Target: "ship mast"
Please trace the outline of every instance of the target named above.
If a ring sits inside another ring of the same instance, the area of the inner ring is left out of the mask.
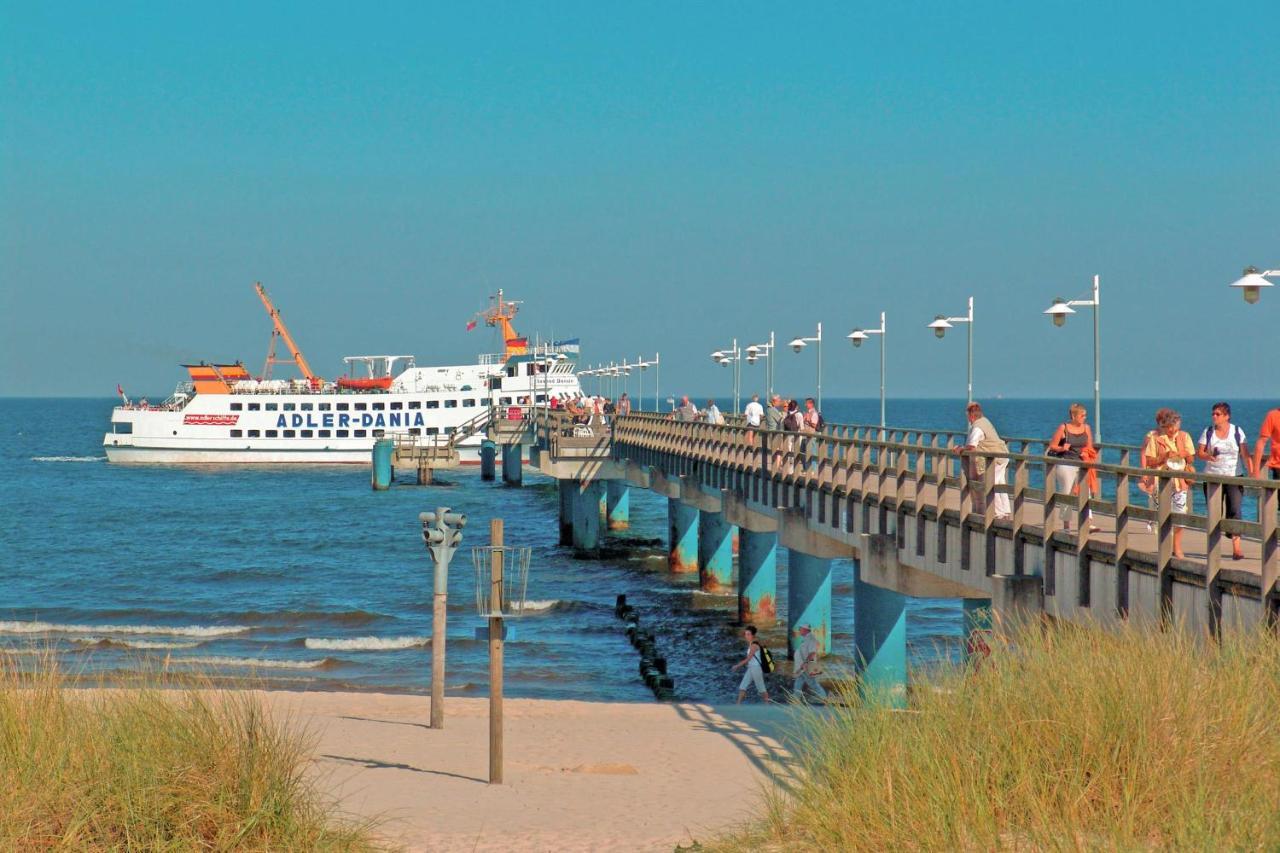
[[[282,319],[279,310],[273,305],[261,283],[255,281],[255,289],[273,323],[272,337],[263,374],[264,379],[269,378],[272,364],[295,364],[298,369],[314,388],[322,385],[324,380],[312,371],[300,350],[297,346]],[[275,345],[277,337],[283,340],[293,359],[278,359],[275,355]]]
[[[504,300],[504,291],[500,289],[496,296],[490,296],[490,307],[480,315],[488,326],[499,328],[503,337],[505,357],[509,358],[515,355],[522,355],[528,352],[528,339],[519,336],[511,322],[517,314],[519,302]]]

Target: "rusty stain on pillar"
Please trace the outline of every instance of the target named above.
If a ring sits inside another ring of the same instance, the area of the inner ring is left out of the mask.
[[[697,572],[698,568],[698,536],[699,510],[675,498],[669,498],[668,508],[669,524],[669,567],[672,572],[679,573]]]
[[[732,540],[737,528],[726,521],[723,513],[703,511],[698,512],[698,563],[701,589],[706,592],[727,592],[732,588],[733,572],[733,561]]]
[[[773,532],[756,532],[743,528],[740,533],[741,541],[738,575],[738,618],[740,623],[766,626],[775,623],[777,616],[776,602],[777,584],[777,534]]]

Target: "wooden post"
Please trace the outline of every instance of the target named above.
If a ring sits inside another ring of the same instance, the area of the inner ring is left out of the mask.
[[[503,620],[501,616],[490,616],[489,621],[490,693],[489,759],[489,784],[503,784]],[[503,606],[503,552],[498,546],[503,546],[503,519],[496,518],[491,520],[491,545],[496,547],[491,553],[490,611],[500,613]]]

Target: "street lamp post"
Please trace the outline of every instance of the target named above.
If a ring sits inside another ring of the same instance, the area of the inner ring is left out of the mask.
[[[860,347],[863,342],[873,335],[880,335],[880,425],[882,429],[886,426],[885,389],[885,361],[886,331],[886,317],[885,312],[880,312],[880,327],[876,329],[855,329],[847,336],[855,348]]]
[[[956,317],[947,317],[943,315],[936,315],[935,320],[928,324],[928,328],[933,329],[937,338],[943,338],[947,329],[953,328],[953,324],[962,323],[967,325],[968,338],[967,357],[968,368],[967,373],[967,402],[973,402],[973,333],[974,311],[974,299],[971,295],[968,299],[968,310],[966,316]]]
[[[796,353],[800,353],[808,343],[817,343],[817,365],[816,398],[818,410],[822,410],[822,390],[821,386],[822,370],[822,323],[818,321],[816,336],[810,337],[798,337],[792,340],[789,344]]]
[[[1256,304],[1259,300],[1262,291],[1266,288],[1272,287],[1274,283],[1267,281],[1267,277],[1280,277],[1280,269],[1263,270],[1250,266],[1245,269],[1241,278],[1234,282],[1229,286],[1241,289],[1245,302],[1249,304]]]
[[[771,401],[773,396],[774,357],[775,349],[775,335],[771,330],[768,342],[748,346],[745,351],[748,364],[753,364],[758,360],[762,358],[768,359],[766,366],[766,402]]]
[[[728,350],[717,350],[711,354],[712,360],[723,366],[733,365],[733,413],[737,415],[739,407],[742,352],[735,337],[731,346]]]
[[[1057,297],[1051,307],[1042,312],[1050,316],[1054,325],[1060,327],[1064,325],[1068,316],[1075,313],[1074,307],[1088,307],[1093,309],[1094,355],[1094,406],[1095,442],[1101,442],[1102,438],[1100,392],[1100,277],[1094,274],[1092,288],[1092,299],[1084,300],[1064,300]]]

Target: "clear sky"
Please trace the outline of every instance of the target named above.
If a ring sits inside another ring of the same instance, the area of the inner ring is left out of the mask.
[[[853,351],[843,336],[888,311],[890,396],[962,396],[964,330],[936,342],[924,324],[976,296],[976,394],[1088,398],[1093,366],[1088,312],[1055,330],[1041,313],[1054,296],[1084,297],[1093,273],[1103,275],[1104,393],[1109,396],[1276,396],[1280,287],[1251,307],[1226,286],[1246,264],[1280,266],[1280,4],[1173,3],[762,4],[460,4],[0,3],[0,357],[0,395],[111,395],[118,381],[136,395],[168,392],[187,359],[262,361],[270,329],[251,282],[263,280],[316,369],[333,376],[343,354],[416,353],[422,364],[459,362],[491,346],[488,331],[463,332],[466,320],[498,286],[523,301],[522,333],[582,337],[585,362],[662,351],[665,391],[724,389],[729,378],[707,355],[733,338],[794,337],[825,321],[824,390],[828,396],[873,396],[878,389],[876,345]],[[779,353],[778,386],[800,395],[812,390],[813,353]]]

